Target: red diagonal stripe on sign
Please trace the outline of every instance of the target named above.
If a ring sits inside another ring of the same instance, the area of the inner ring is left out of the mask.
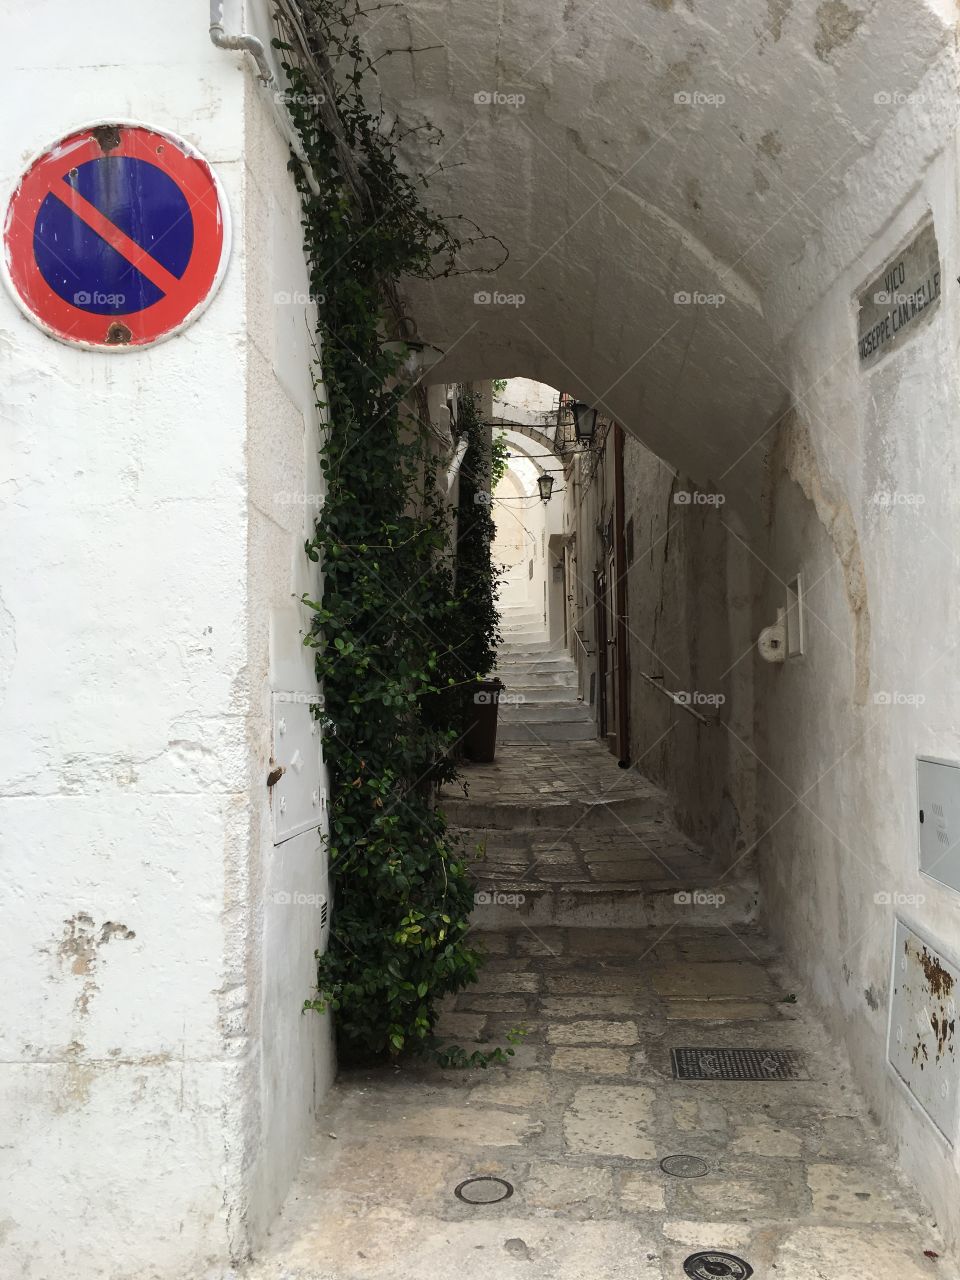
[[[116,226],[64,179],[53,194],[65,204],[95,232],[153,284],[167,294],[179,284],[178,278],[165,268],[145,250]]]

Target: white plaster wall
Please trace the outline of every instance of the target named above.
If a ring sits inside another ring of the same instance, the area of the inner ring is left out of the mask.
[[[734,867],[741,877],[752,870],[751,848],[754,834],[754,784],[751,601],[741,582],[747,553],[731,532],[732,513],[728,513],[715,485],[699,485],[675,471],[629,436],[624,441],[624,522],[633,526],[626,571],[630,759],[639,770],[669,790],[680,827],[710,850],[718,866]],[[609,520],[613,507],[612,444],[608,439],[602,474],[587,491],[591,510],[580,518],[581,574],[599,565],[598,522]],[[712,721],[705,726],[646,682],[641,673],[661,678],[662,688],[687,696],[695,709]]]
[[[532,426],[545,426],[551,429],[555,427],[559,394],[554,388],[528,378],[509,378],[506,386],[493,402],[494,414],[498,417]]]
[[[301,642],[310,629],[311,612],[298,602],[305,593],[315,599],[320,591],[318,570],[303,553],[325,491],[319,465],[320,424],[314,387],[316,310],[302,249],[300,198],[287,168],[289,151],[271,104],[271,96],[248,72],[246,76],[246,275],[248,318],[247,407],[249,478],[248,580],[252,626],[249,667],[253,745],[251,790],[261,797],[275,747],[272,736],[272,699],[317,696],[313,651]],[[275,845],[270,807],[259,804],[251,840],[251,904],[262,907],[261,933],[255,930],[251,962],[258,994],[252,1029],[260,1052],[254,1095],[259,1115],[258,1139],[250,1152],[249,1231],[254,1246],[278,1211],[311,1133],[316,1102],[330,1085],[334,1072],[332,1027],[326,1015],[302,1014],[303,1000],[316,992],[315,953],[321,944],[321,899],[330,897],[323,834],[328,829],[324,810],[320,826]],[[253,26],[267,36],[266,24],[259,12],[249,15]],[[326,785],[325,775],[307,785]]]
[[[526,609],[532,607],[529,599],[528,568],[529,555],[528,536],[524,521],[524,494],[522,482],[515,472],[508,468],[496,488],[491,514],[495,523],[495,534],[491,552],[494,564],[502,568],[498,597],[500,609]]]
[[[757,667],[762,842],[760,848],[767,912],[829,1022],[849,1051],[855,1072],[907,1169],[955,1244],[960,1233],[957,1154],[913,1105],[884,1062],[894,917],[899,914],[955,963],[960,955],[960,896],[917,873],[916,755],[960,759],[960,687],[956,659],[960,448],[955,435],[960,403],[956,274],[960,251],[957,229],[956,72],[952,62],[935,69],[921,88],[924,104],[908,106],[879,140],[876,152],[850,175],[850,197],[829,212],[820,255],[815,244],[770,318],[782,330],[796,412],[785,420],[771,458],[772,520],[769,543],[759,550],[764,565],[757,625],[771,620],[784,595],[782,584],[802,569],[809,595],[807,655],[780,668]],[[855,295],[932,211],[945,281],[941,305],[927,326],[865,374],[857,367]],[[875,894],[906,895],[900,905],[875,901]],[[882,493],[904,495],[905,501],[877,502]],[[797,320],[797,295],[811,303]],[[816,268],[826,260],[828,279]]]
[[[544,440],[530,438],[516,431],[505,430],[511,463],[496,492],[493,511],[497,532],[493,550],[494,562],[508,566],[498,595],[501,608],[519,608],[537,611],[546,637],[553,643],[564,640],[564,580],[555,580],[554,565],[563,564],[564,506],[566,499],[566,479],[560,458],[551,452]],[[558,394],[549,387],[524,379],[511,379],[505,394],[509,398],[514,388],[527,387],[526,397],[536,404],[554,404]],[[508,410],[503,411],[511,420],[528,422],[532,426],[541,425],[535,417],[525,416],[515,391]],[[537,478],[546,471],[555,479],[551,499],[545,503],[540,499]],[[526,549],[517,562],[517,544],[521,538]],[[533,577],[529,577],[529,561],[533,561]]]
[[[499,604],[504,610],[513,608],[535,612],[544,623],[543,588],[545,577],[545,538],[546,522],[544,505],[539,499],[536,481],[538,470],[536,465],[517,444],[517,437],[508,434],[511,459],[507,469],[494,491],[492,511],[496,532],[492,552],[494,563],[505,565],[506,571],[501,581]]]
[[[313,838],[273,852],[266,781],[270,687],[309,688],[309,661],[287,658],[299,621],[290,596],[305,585],[294,550],[302,544],[303,506],[279,512],[268,494],[312,484],[303,342],[288,308],[254,331],[264,260],[274,275],[296,274],[297,211],[289,179],[242,60],[209,45],[204,7],[179,1],[122,15],[98,1],[80,8],[50,1],[31,7],[3,5],[10,57],[4,88],[0,180],[5,199],[29,157],[73,127],[97,118],[139,118],[181,134],[214,164],[233,214],[234,252],[221,290],[199,322],[168,344],[114,357],[71,349],[42,335],[0,291],[2,519],[0,546],[0,837],[3,841],[4,997],[0,1083],[1,1272],[33,1280],[69,1268],[77,1277],[180,1277],[244,1256],[283,1194],[330,1063],[321,1022],[301,1018],[319,925],[264,907],[268,889],[316,885],[323,871]]]

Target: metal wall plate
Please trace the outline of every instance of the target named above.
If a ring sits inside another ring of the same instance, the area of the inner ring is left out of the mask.
[[[960,1077],[956,1040],[956,1007],[960,970],[941,956],[901,920],[896,920],[894,941],[887,1057],[896,1074],[947,1141],[954,1146],[957,1133],[957,1107]]]
[[[274,843],[278,844],[321,823],[325,799],[321,785],[321,741],[320,726],[314,715],[314,707],[319,705],[319,699],[300,694],[278,692],[273,694],[273,764],[284,771],[270,792],[274,827]]]
[[[960,763],[928,757],[917,757],[917,774],[919,866],[922,873],[954,890],[960,891]]]

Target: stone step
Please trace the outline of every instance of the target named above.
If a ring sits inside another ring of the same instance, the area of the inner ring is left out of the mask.
[[[498,672],[498,677],[509,694],[523,693],[526,698],[533,701],[544,700],[564,699],[574,702],[578,701],[578,689],[576,681],[565,675],[559,678],[543,679],[519,673],[514,676]]]
[[[521,624],[526,625],[543,624],[543,613],[533,609],[502,610],[499,616],[501,625]]]
[[[501,725],[521,723],[538,724],[568,724],[583,723],[594,724],[588,706],[575,700],[566,699],[560,703],[546,702],[500,703],[499,721]]]
[[[575,664],[568,658],[551,654],[533,655],[520,659],[509,656],[504,656],[501,652],[496,665],[497,672],[514,677],[522,676],[533,677],[543,677],[552,676],[576,680],[578,674]]]
[[[551,651],[528,653],[522,651],[501,648],[498,652],[496,665],[498,669],[508,668],[514,671],[527,669],[538,672],[552,672],[573,675],[577,675],[577,666],[570,657],[561,652]]]
[[[508,667],[501,665],[496,668],[496,674],[506,683],[513,685],[521,684],[534,688],[568,688],[576,691],[577,685],[576,672],[561,668],[544,671],[540,671],[535,668],[519,664]]]
[[[568,653],[560,642],[552,642],[546,639],[539,639],[531,641],[526,641],[501,645],[498,653],[512,660],[531,660],[545,654],[557,657],[569,658]]]
[[[471,922],[477,930],[534,930],[552,926],[586,928],[661,928],[677,926],[696,929],[743,926],[755,922],[758,914],[758,890],[751,880],[681,881],[665,877],[661,880],[611,886],[580,883],[546,885],[521,879],[478,882]]]
[[[612,831],[626,834],[632,827],[644,825],[649,819],[662,817],[669,807],[665,793],[651,786],[621,797],[615,795],[608,799],[578,799],[541,797],[535,801],[519,800],[484,800],[456,795],[444,796],[438,801],[450,825],[461,829],[515,832],[544,831],[567,831],[583,822],[584,830],[589,832]]]
[[[590,741],[596,739],[596,730],[593,722],[585,723],[551,723],[530,725],[522,723],[502,725],[498,730],[498,740],[504,744],[557,744]]]
[[[532,704],[549,703],[577,703],[577,683],[566,682],[562,685],[552,684],[535,684],[504,680],[501,675],[506,690],[501,699],[500,705],[501,713],[509,706],[518,705],[528,706]]]

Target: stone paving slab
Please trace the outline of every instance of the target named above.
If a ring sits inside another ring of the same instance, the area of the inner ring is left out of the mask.
[[[616,799],[656,797],[662,814],[668,807],[666,796],[635,769],[620,770],[612,756],[595,741],[581,743],[508,745],[498,749],[495,761],[488,764],[469,764],[464,767],[463,783],[446,783],[440,792],[440,806],[449,812],[450,803],[462,796],[464,784],[471,799],[496,804],[536,804],[554,801],[598,801],[602,799]]]

